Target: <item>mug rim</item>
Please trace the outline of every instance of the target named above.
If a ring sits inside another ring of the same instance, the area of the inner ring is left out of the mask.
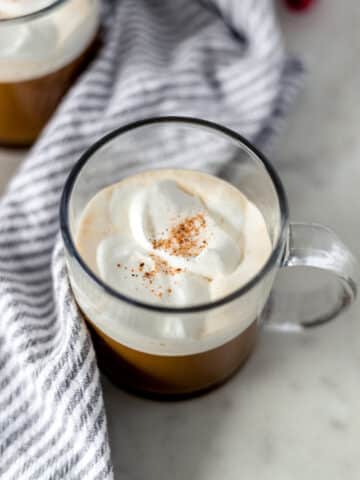
[[[0,29],[2,24],[7,24],[16,23],[24,21],[30,21],[45,14],[50,12],[52,9],[72,0],[53,0],[50,4],[25,14],[15,16],[11,17],[0,18]]]
[[[107,294],[121,301],[133,306],[161,313],[173,313],[180,314],[206,311],[227,304],[248,292],[269,272],[276,262],[282,250],[286,237],[289,215],[287,197],[282,183],[275,169],[261,152],[240,134],[228,128],[211,121],[189,116],[158,116],[135,121],[118,128],[103,136],[88,148],[80,157],[71,170],[65,182],[60,201],[60,230],[65,246],[69,253],[77,262],[85,273]],[[279,204],[280,216],[280,226],[279,233],[270,255],[260,270],[246,283],[232,292],[216,300],[191,306],[179,307],[148,303],[128,296],[116,290],[106,283],[92,271],[81,257],[74,244],[69,226],[69,205],[74,185],[82,169],[95,152],[112,140],[127,132],[148,125],[165,123],[179,123],[206,128],[222,134],[244,145],[260,160],[268,174],[274,186]]]

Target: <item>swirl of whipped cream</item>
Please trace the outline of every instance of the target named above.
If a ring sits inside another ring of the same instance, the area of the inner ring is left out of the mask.
[[[173,180],[159,180],[148,186],[118,188],[113,191],[110,202],[110,217],[115,233],[104,237],[99,241],[96,252],[96,263],[98,271],[103,280],[118,290],[146,301],[160,301],[165,304],[181,306],[208,301],[211,297],[211,283],[223,276],[231,274],[237,269],[242,259],[240,233],[224,227],[210,210],[198,196],[188,193]]]

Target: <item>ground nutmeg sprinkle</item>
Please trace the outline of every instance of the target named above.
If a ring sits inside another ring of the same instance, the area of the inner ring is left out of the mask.
[[[207,225],[205,217],[203,213],[198,214],[184,218],[170,229],[168,236],[161,238],[152,240],[152,245],[155,251],[160,249],[171,255],[187,258],[198,256],[207,245],[207,240],[204,239],[203,235]],[[154,281],[156,280],[156,275],[160,273],[171,276],[177,275],[183,272],[182,268],[170,266],[167,261],[154,254],[149,254],[153,262],[153,266],[149,269],[142,260],[135,269],[131,267],[130,272],[131,277],[141,277],[143,281],[148,287],[151,293],[161,299],[164,293],[171,295],[172,289],[167,287],[164,291],[161,287],[155,287]],[[121,267],[120,262],[116,266]],[[123,267],[127,270],[126,266]]]
[[[160,239],[155,239],[151,242],[154,249],[161,249],[174,256],[193,257],[197,257],[207,245],[207,240],[201,240],[201,235],[206,227],[206,220],[203,213],[199,213],[195,215],[184,219],[179,223],[171,228],[168,237]]]

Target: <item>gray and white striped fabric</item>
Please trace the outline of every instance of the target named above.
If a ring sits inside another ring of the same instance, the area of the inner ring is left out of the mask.
[[[104,4],[104,44],[97,57],[70,92],[13,180],[1,202],[0,211],[0,478],[6,480],[17,479],[107,479],[113,477],[103,401],[95,355],[90,339],[72,296],[67,279],[61,243],[57,242],[59,197],[66,177],[81,153],[103,134],[128,122],[149,116],[178,114],[198,116],[224,124],[243,134],[262,148],[268,148],[271,136],[279,127],[301,78],[302,68],[299,62],[286,56],[270,0],[135,0],[118,0]]]

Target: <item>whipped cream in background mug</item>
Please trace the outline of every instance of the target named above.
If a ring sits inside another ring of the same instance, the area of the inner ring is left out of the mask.
[[[17,82],[36,78],[50,73],[64,66],[82,53],[94,37],[99,25],[99,5],[97,0],[66,0],[63,5],[56,6],[51,10],[38,17],[28,21],[19,19],[15,22],[0,24],[0,82]],[[54,0],[16,1],[0,0],[0,19],[12,19],[33,13],[54,4]]]

